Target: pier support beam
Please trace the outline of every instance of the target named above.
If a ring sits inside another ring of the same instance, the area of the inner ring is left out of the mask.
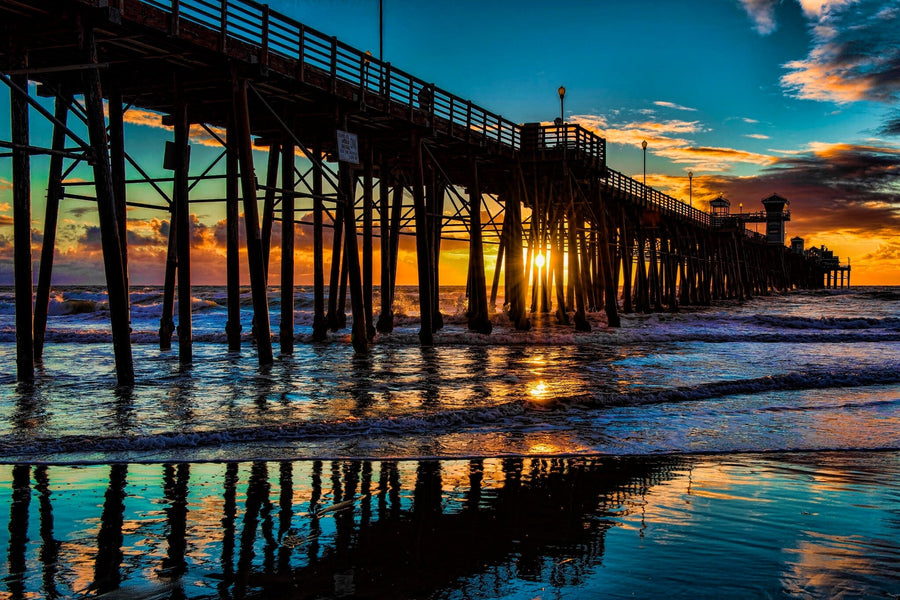
[[[368,349],[368,341],[360,267],[360,261],[357,236],[352,178],[350,167],[345,163],[339,163],[339,193],[338,202],[344,204],[345,211],[344,220],[345,227],[344,244],[344,251],[349,281],[352,320],[351,340],[356,353],[366,353]]]
[[[569,277],[572,283],[571,287],[573,291],[575,312],[573,318],[576,331],[590,331],[591,327],[586,318],[585,299],[585,288],[580,263],[580,253],[578,247],[578,230],[583,226],[583,220],[578,209],[574,206],[574,201],[570,201],[570,205],[567,217],[568,221],[568,227]]]
[[[598,204],[599,208],[597,217],[600,229],[597,251],[602,275],[604,290],[604,303],[608,327],[619,327],[621,323],[618,311],[617,297],[618,293],[618,284],[613,265],[610,248],[610,231],[607,214],[610,207],[606,204],[606,199],[601,196],[598,188]],[[616,239],[612,238],[613,245]]]
[[[108,150],[108,143],[99,70],[95,68],[84,71],[85,102],[90,140],[93,152],[93,166],[101,237],[107,286],[118,385],[133,385],[134,374],[129,325],[127,292],[122,261],[122,241],[119,237],[119,227],[112,182]],[[96,63],[96,49],[92,31],[87,33],[86,41],[92,61]]]
[[[49,304],[59,207],[59,202],[62,195],[62,177],[63,155],[53,154],[50,158],[47,198],[41,254],[41,258],[34,312],[34,356],[36,361],[41,361],[44,342]],[[71,98],[60,94],[56,97],[54,115],[59,124],[54,125],[51,146],[54,151],[63,151],[65,143],[65,129]]]
[[[169,231],[168,236],[166,265],[164,277],[162,310],[159,333],[160,343],[160,350],[171,350],[171,338],[175,331],[174,318],[175,283],[177,270],[177,237],[175,211],[175,206],[173,202],[169,208]]]
[[[238,158],[238,138],[233,114],[229,115],[226,134],[226,262],[227,312],[226,335],[230,352],[239,352],[241,348],[240,295],[239,236],[239,187]]]
[[[321,145],[317,140],[313,147],[314,160],[312,166],[313,174],[313,244],[314,300],[313,341],[322,341],[326,339],[328,326],[325,311],[324,280],[324,251],[323,218],[324,208],[322,196],[323,192],[322,153]],[[334,236],[340,235],[336,227]]]
[[[373,312],[373,216],[374,206],[373,202],[374,190],[374,155],[372,147],[369,142],[365,155],[363,182],[363,212],[362,287],[364,306],[366,337],[371,340],[376,336]]]
[[[446,192],[446,185],[442,182],[435,182],[436,176],[432,170],[431,184],[426,188],[428,197],[427,206],[430,213],[431,223],[430,233],[431,233],[430,243],[432,271],[433,275],[431,283],[432,289],[433,313],[433,327],[436,332],[444,327],[443,315],[440,311],[440,258],[441,236],[443,224],[443,215]]]
[[[432,317],[433,303],[431,294],[432,290],[432,276],[431,251],[429,241],[429,221],[425,201],[425,183],[423,170],[421,141],[417,135],[412,136],[412,192],[414,203],[416,238],[420,316],[420,325],[419,338],[422,346],[431,346],[433,342],[433,321]]]
[[[281,153],[281,143],[273,142],[269,148],[266,177],[266,188],[264,192],[263,213],[260,235],[263,263],[266,275],[266,281],[268,282],[269,265],[272,231],[274,219],[276,195],[276,190],[278,183],[278,174],[279,160]]]
[[[192,306],[190,256],[190,237],[191,229],[189,205],[189,170],[190,160],[188,108],[183,96],[183,91],[180,84],[176,83],[174,115],[174,180],[173,193],[174,209],[173,213],[176,224],[177,273],[178,293],[178,326],[179,362],[183,365],[192,363]]]
[[[273,359],[266,287],[266,276],[261,244],[257,200],[257,190],[253,163],[249,105],[246,80],[240,80],[235,77],[233,81],[233,88],[235,120],[238,137],[239,158],[244,205],[245,223],[255,329],[257,336],[258,357],[260,366],[272,364]]]
[[[527,284],[525,277],[522,253],[522,242],[523,236],[521,214],[521,199],[522,189],[518,182],[523,181],[521,174],[510,187],[509,194],[505,201],[506,206],[504,231],[505,235],[504,245],[506,250],[505,285],[506,298],[510,318],[517,330],[527,330],[531,328],[531,323],[526,314],[526,302]]]
[[[468,330],[484,334],[490,334],[492,326],[488,312],[486,281],[484,263],[481,215],[481,206],[482,198],[478,178],[477,162],[474,157],[470,157],[469,205],[470,243],[468,276],[469,290]]]
[[[130,308],[127,236],[127,194],[126,185],[124,125],[124,111],[122,94],[118,87],[112,87],[108,97],[109,128],[108,126],[112,181],[117,213],[117,219],[122,256],[123,274],[126,292],[126,312],[130,320]]]
[[[389,214],[391,213],[390,206],[389,171],[386,161],[382,160],[379,173],[379,201],[380,235],[380,261],[381,267],[380,282],[380,294],[381,308],[376,327],[377,331],[385,333],[392,331],[393,327],[393,313],[392,309],[393,301],[391,228]]]
[[[337,331],[342,327],[341,320],[342,310],[339,314],[338,300],[342,276],[342,253],[345,211],[345,204],[339,198],[335,208],[335,213],[333,225],[333,238],[330,277],[328,303],[328,311],[325,317],[328,329],[332,331]],[[347,185],[353,185],[349,181]]]
[[[283,192],[281,204],[282,241],[281,254],[281,311],[279,335],[281,354],[289,354],[293,353],[294,338],[294,272],[295,210],[294,187],[295,172],[294,147],[292,142],[285,141],[282,145],[282,178],[281,185]]]
[[[619,236],[620,248],[619,252],[621,261],[623,281],[622,294],[623,292],[623,312],[627,314],[634,311],[632,296],[632,234],[630,229],[627,225],[624,206],[620,207],[620,231]]]
[[[15,324],[16,330],[17,354],[16,364],[18,381],[31,382],[34,378],[33,303],[31,237],[31,189],[30,156],[25,147],[29,146],[29,120],[27,99],[18,91],[10,88],[11,140],[14,145],[12,156],[14,247]],[[10,79],[22,90],[28,90],[27,78],[22,75],[15,75]]]

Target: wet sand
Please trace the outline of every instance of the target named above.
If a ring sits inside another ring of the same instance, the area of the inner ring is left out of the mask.
[[[124,593],[133,598],[514,598],[724,597],[891,598],[900,593],[900,452],[847,452],[551,458],[520,458],[430,461],[319,461],[84,465],[0,465],[0,544],[7,556],[0,566],[3,592],[11,598],[91,596]]]

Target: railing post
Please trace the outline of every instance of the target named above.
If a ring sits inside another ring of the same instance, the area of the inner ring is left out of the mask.
[[[331,41],[330,72],[330,90],[333,94],[336,89],[337,61],[337,38],[332,36]]]
[[[262,20],[261,43],[259,61],[262,66],[268,66],[268,52],[269,30],[269,17],[270,9],[268,5],[263,5],[262,10]]]
[[[169,33],[173,36],[177,36],[179,32],[180,6],[180,0],[171,0],[171,6],[170,29]]]
[[[227,35],[228,13],[228,0],[220,0],[220,32],[219,49],[222,53],[226,52],[227,46]]]
[[[305,79],[305,36],[306,29],[305,26],[301,24],[300,26],[298,40],[298,78],[302,83]]]

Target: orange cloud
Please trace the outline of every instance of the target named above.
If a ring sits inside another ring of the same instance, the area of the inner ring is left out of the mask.
[[[830,47],[824,46],[813,50],[807,59],[787,62],[784,67],[792,71],[781,77],[782,85],[799,98],[805,99],[846,103],[864,100],[872,93],[875,87],[871,77],[855,75],[854,72],[869,67],[863,59],[859,59],[853,64],[837,64],[835,53]]]
[[[125,122],[133,125],[144,126],[168,130],[172,130],[172,127],[163,124],[162,119],[163,115],[152,111],[136,108],[131,108],[124,113],[123,118]],[[221,147],[221,143],[201,126],[196,124],[190,126],[190,141],[197,144],[215,147]],[[224,129],[215,127],[209,128],[224,141],[226,133]]]
[[[682,138],[670,137],[670,134],[693,133],[701,130],[698,121],[671,120],[658,122],[648,121],[619,124],[609,124],[604,116],[592,115],[573,115],[571,121],[594,132],[603,137],[610,143],[635,146],[646,140],[651,147],[653,151],[663,148],[670,148],[686,146],[691,142]]]
[[[677,163],[690,165],[694,169],[708,171],[728,171],[734,164],[743,163],[762,165],[774,164],[776,158],[769,155],[729,148],[695,146],[691,140],[679,136],[704,131],[699,121],[670,120],[662,121],[634,121],[621,124],[610,124],[605,117],[596,115],[574,115],[571,120],[605,138],[608,143],[639,147],[642,141],[648,141],[648,151],[655,155],[667,158]]]

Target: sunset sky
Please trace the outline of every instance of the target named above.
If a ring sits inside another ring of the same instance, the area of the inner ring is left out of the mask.
[[[693,171],[693,204],[702,207],[719,192],[746,210],[760,210],[759,201],[775,192],[789,199],[792,216],[787,235],[805,237],[808,246],[824,244],[853,265],[853,284],[900,284],[900,43],[900,0],[731,0],[664,2],[517,1],[513,2],[423,2],[384,0],[384,61],[516,122],[550,121],[559,114],[558,86],[566,86],[565,119],[591,128],[608,140],[608,165],[627,174],[641,178],[641,140],[647,140],[647,183],[688,201],[688,171]],[[378,0],[271,0],[270,7],[360,49],[379,55]],[[102,283],[95,210],[90,204],[67,201],[61,212],[56,281]],[[164,265],[166,214],[139,210],[129,212],[132,271],[138,283],[159,283]],[[223,211],[208,205],[198,205],[192,259],[197,282],[214,283],[224,271]],[[136,160],[157,165],[164,140],[172,138],[155,116],[130,111],[125,140]],[[0,158],[0,284],[12,283],[12,227],[11,160]],[[35,260],[39,255],[46,181],[46,159],[33,159]],[[298,243],[298,280],[310,282],[307,248],[311,232],[303,228]],[[50,129],[32,112],[34,143],[47,143]],[[197,149],[192,156],[200,169],[217,154]],[[8,93],[0,91],[0,115],[8,115]],[[0,139],[9,139],[9,122],[0,122]],[[264,154],[258,153],[258,171],[264,169]]]

